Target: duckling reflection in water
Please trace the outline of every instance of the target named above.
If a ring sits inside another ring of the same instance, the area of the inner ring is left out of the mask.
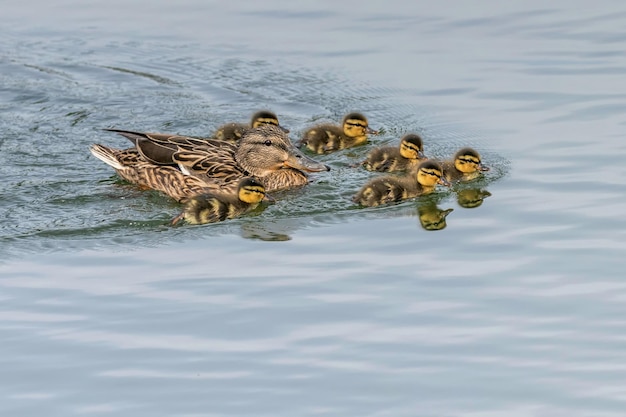
[[[251,177],[245,177],[239,181],[236,194],[221,193],[213,192],[194,196],[188,199],[182,212],[171,221],[171,225],[175,225],[181,220],[194,225],[201,224],[212,223],[234,218],[253,210],[266,196],[265,189],[262,183]]]
[[[453,160],[441,162],[447,180],[451,182],[464,181],[470,181],[480,176],[481,172],[488,171],[488,167],[482,164],[480,154],[472,148],[467,147],[459,150],[454,156]]]
[[[387,146],[374,149],[369,153],[366,159],[362,164],[364,168],[371,171],[388,172],[404,171],[415,168],[422,161],[426,159],[423,152],[423,145],[422,138],[416,134],[407,134],[401,138],[399,146]]]
[[[353,202],[357,203],[363,206],[376,206],[415,197],[433,192],[437,184],[450,186],[450,184],[443,175],[443,170],[439,163],[432,161],[424,161],[418,167],[416,171],[402,176],[398,176],[388,175],[370,180],[353,198]]]
[[[441,209],[431,202],[427,204],[421,205],[418,208],[418,214],[420,223],[422,227],[426,230],[441,230],[447,226],[446,217],[454,210],[451,208],[445,210]]]
[[[362,113],[350,113],[343,118],[342,126],[330,124],[323,124],[312,127],[305,131],[299,145],[304,146],[311,151],[319,154],[323,154],[363,144],[367,142],[367,134],[376,134],[379,133],[369,127],[367,118]]]
[[[212,136],[212,138],[235,143],[239,141],[247,130],[258,127],[262,125],[273,125],[278,127],[288,134],[289,130],[280,125],[276,114],[267,110],[261,110],[252,115],[250,123],[228,123],[223,125],[216,130]]]
[[[477,188],[471,188],[469,189],[463,189],[457,191],[457,201],[460,206],[466,208],[475,208],[481,206],[485,198],[491,196],[491,192]]]

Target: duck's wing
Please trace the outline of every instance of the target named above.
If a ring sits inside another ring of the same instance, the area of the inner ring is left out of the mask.
[[[134,144],[138,152],[149,162],[158,165],[176,165],[176,161],[173,160],[173,155],[181,148],[191,149],[195,147],[210,146],[218,146],[220,144],[214,145],[213,142],[220,142],[215,140],[195,138],[186,136],[160,133],[154,133],[140,132],[117,129],[105,129],[105,130],[117,133],[127,138]]]
[[[226,142],[215,140],[216,144],[208,142],[201,146],[179,146],[178,150],[173,154],[173,159],[182,171],[187,174],[201,177],[219,183],[228,183],[235,181],[248,174],[242,169],[241,169],[235,159],[235,155],[236,145]]]

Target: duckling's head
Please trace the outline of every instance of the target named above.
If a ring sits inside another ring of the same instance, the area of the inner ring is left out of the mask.
[[[264,124],[277,126],[282,129],[285,133],[289,133],[289,130],[280,125],[276,114],[270,111],[266,110],[262,110],[257,112],[252,116],[251,120],[251,124],[252,128],[256,128]]]
[[[253,176],[262,177],[281,169],[290,168],[302,171],[313,172],[327,171],[331,168],[306,156],[292,144],[287,134],[277,126],[271,125],[262,125],[257,128],[248,130],[243,136],[235,153],[235,158],[240,167]]]
[[[265,198],[266,194],[264,185],[256,179],[252,177],[243,177],[239,182],[237,192],[239,200],[246,203],[252,204],[256,204],[260,202]]]
[[[423,151],[423,144],[422,140],[420,136],[416,134],[407,134],[401,138],[400,145],[400,153],[404,158],[411,159],[421,159],[425,158]]]
[[[468,147],[460,149],[455,155],[454,158],[454,164],[456,169],[466,174],[474,173],[478,171],[487,171],[490,169],[482,164],[480,156],[478,152],[471,148]]]
[[[344,118],[342,123],[344,134],[349,137],[357,137],[364,136],[368,134],[376,134],[377,132],[369,127],[367,118],[363,114],[354,112],[346,115]]]
[[[450,184],[444,176],[443,173],[443,169],[440,164],[434,161],[427,160],[423,162],[418,166],[417,171],[417,180],[419,184],[425,187],[435,187],[437,183],[446,186],[450,186]]]

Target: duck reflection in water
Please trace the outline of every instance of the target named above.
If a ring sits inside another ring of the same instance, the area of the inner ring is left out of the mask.
[[[439,208],[435,203],[429,202],[418,206],[418,216],[421,226],[426,230],[432,231],[435,230],[443,230],[447,225],[446,218],[453,210],[452,208],[444,209]]]
[[[457,201],[460,206],[464,208],[476,208],[482,205],[484,199],[492,195],[489,191],[478,188],[470,188],[468,189],[462,189],[456,191],[457,197]]]

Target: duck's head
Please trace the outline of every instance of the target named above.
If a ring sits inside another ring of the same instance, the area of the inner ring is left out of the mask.
[[[404,158],[411,159],[421,159],[425,158],[423,151],[423,144],[422,140],[420,136],[416,134],[407,134],[401,138],[400,145],[400,153]]]
[[[261,202],[266,196],[265,188],[261,182],[256,179],[252,177],[244,177],[239,181],[237,191],[238,199],[246,203],[255,204]]]
[[[377,132],[369,127],[367,118],[363,114],[353,112],[355,113],[350,113],[345,116],[342,123],[342,127],[345,135],[349,137],[357,137],[364,136],[368,134],[377,134]]]
[[[276,114],[270,111],[266,110],[262,110],[257,112],[252,116],[251,121],[251,127],[256,128],[264,124],[277,126],[281,129],[286,133],[289,133],[289,130],[280,125]]]
[[[446,186],[450,186],[450,184],[443,174],[443,169],[440,164],[434,161],[427,160],[423,162],[418,166],[417,171],[417,180],[419,184],[425,187],[434,187],[438,184]]]
[[[487,171],[490,169],[482,164],[480,156],[478,152],[471,148],[467,147],[461,149],[455,154],[454,159],[454,165],[456,169],[465,174],[469,174],[474,173],[480,171]]]
[[[281,128],[270,124],[271,125],[262,125],[257,128],[248,130],[242,138],[235,154],[235,158],[240,167],[252,175],[262,177],[281,169],[292,168],[300,171],[313,172],[327,171],[331,168],[308,157],[294,146],[287,135]]]

